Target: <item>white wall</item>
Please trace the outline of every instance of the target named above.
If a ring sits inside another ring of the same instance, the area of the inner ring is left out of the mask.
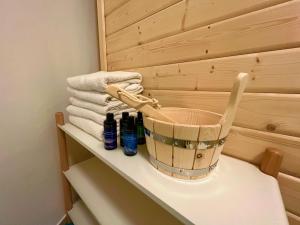
[[[98,67],[98,55],[96,13],[96,5],[95,0],[0,0],[0,225],[55,225],[63,215],[63,208],[61,182],[59,171],[57,143],[54,122],[54,113],[63,109],[67,103],[67,94],[65,90],[65,78],[69,76],[97,71]]]

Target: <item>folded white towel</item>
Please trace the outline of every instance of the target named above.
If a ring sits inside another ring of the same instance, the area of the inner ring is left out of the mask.
[[[113,97],[108,94],[107,94],[95,92],[82,91],[67,87],[68,92],[70,92],[72,96],[73,96],[81,100],[82,100],[94,103],[100,105],[105,105],[103,106],[109,105],[109,103],[113,101],[117,102],[117,100],[112,98]]]
[[[96,113],[102,114],[111,113],[120,114],[123,112],[135,112],[136,110],[132,108],[129,108],[129,106],[119,101],[113,101],[107,105],[105,106],[103,106],[85,101],[83,101],[74,97],[70,97],[69,100],[71,104],[78,107],[87,109],[95,112]]]
[[[69,122],[78,127],[87,133],[95,137],[96,138],[101,141],[103,140],[103,126],[96,123],[90,120],[74,116],[70,115],[69,116]]]
[[[118,71],[110,72],[100,71],[95,73],[83,75],[72,77],[67,78],[67,82],[70,87],[80,90],[88,91],[92,91],[105,92],[107,85],[112,84],[116,84],[120,85],[121,88],[125,89],[132,84],[140,84],[141,82],[142,77],[139,73],[135,72],[128,72]]]
[[[100,105],[108,105],[112,102],[117,101],[120,103],[122,103],[120,101],[108,94],[104,93],[97,92],[91,91],[83,91],[71,88],[72,87],[67,87],[67,91],[74,97],[78,98],[78,99],[94,103]],[[133,87],[133,89],[129,89],[132,87],[129,87],[125,90],[133,94],[139,94],[143,91],[143,87],[141,85],[137,85],[139,86],[138,88],[134,88],[135,85],[131,86]]]
[[[101,114],[96,113],[93,111],[86,109],[78,107],[73,105],[69,105],[68,107],[67,105],[66,111],[71,115],[87,119],[89,119],[97,123],[98,124],[103,125],[104,121],[106,118],[106,116]],[[118,114],[114,117],[118,122],[121,117],[121,116],[122,115]]]

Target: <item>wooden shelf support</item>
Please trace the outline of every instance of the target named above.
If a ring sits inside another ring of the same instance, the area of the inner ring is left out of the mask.
[[[264,173],[274,177],[277,178],[280,168],[283,158],[283,154],[278,150],[274,148],[267,148],[264,154],[262,161],[260,165],[260,170]]]
[[[64,198],[64,205],[65,213],[67,217],[67,222],[71,222],[71,221],[68,215],[68,211],[72,209],[72,198],[71,187],[63,172],[67,171],[69,168],[68,157],[66,141],[66,137],[65,132],[61,130],[58,126],[59,125],[64,125],[64,116],[62,112],[57,112],[55,115],[57,131],[58,144],[59,148],[60,162],[62,181]]]

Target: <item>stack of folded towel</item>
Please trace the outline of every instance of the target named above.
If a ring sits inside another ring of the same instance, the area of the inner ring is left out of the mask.
[[[141,85],[141,80],[142,78],[140,74],[135,72],[123,72],[119,71],[115,72],[107,72],[101,71],[91,74],[72,77],[67,79],[68,88],[67,89],[71,96],[69,100],[71,104],[66,109],[69,114],[69,121],[76,126],[100,140],[102,140],[103,127],[103,123],[106,118],[106,113],[114,113],[116,121],[121,118],[121,113],[125,111],[130,112],[136,111],[125,104],[114,98],[105,92],[107,85],[115,84],[129,92],[134,94],[138,94],[142,92],[143,88]]]

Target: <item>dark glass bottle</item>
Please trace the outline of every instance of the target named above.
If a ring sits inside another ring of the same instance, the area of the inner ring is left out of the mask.
[[[116,120],[114,119],[114,115],[111,113],[107,113],[106,115],[106,119],[104,122],[104,130],[103,134],[104,138],[104,146],[106,150],[112,150],[117,148],[117,131]]]
[[[124,133],[124,154],[128,156],[132,156],[136,154],[137,152],[137,140],[134,117],[132,116],[130,116],[127,122],[127,126]]]
[[[129,114],[128,112],[122,112],[122,118],[120,120],[120,144],[123,148],[124,146],[124,132],[126,128],[128,122]]]
[[[146,140],[145,142],[145,137],[143,121],[142,113],[140,112],[138,112],[137,115],[137,117],[135,121],[136,125],[137,137],[137,141],[138,145],[142,145],[145,144]]]

